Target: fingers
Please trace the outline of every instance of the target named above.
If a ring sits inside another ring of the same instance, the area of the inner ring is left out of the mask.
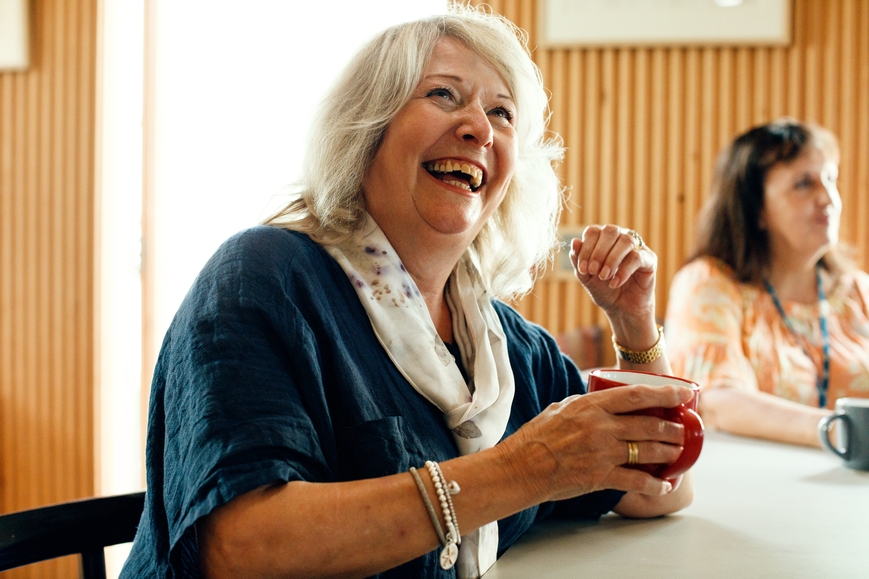
[[[664,495],[673,491],[674,487],[672,482],[656,478],[651,475],[640,470],[621,467],[613,471],[611,478],[611,483],[610,488],[630,492],[637,492],[646,495],[659,496]]]
[[[647,450],[640,453],[639,463],[652,463],[671,462],[666,460],[654,460],[670,454],[654,447],[651,442],[658,442],[667,443],[667,446],[680,445],[684,442],[684,426],[679,423],[652,416],[627,415],[619,417],[619,430],[613,433],[618,439],[626,441],[633,441],[640,445],[650,442],[650,446],[640,448],[640,451]]]
[[[595,276],[604,281],[608,281],[611,288],[619,287],[638,270],[654,271],[656,259],[654,253],[646,249],[639,240],[639,236],[630,230],[613,225],[588,226],[583,233],[582,239],[574,239],[571,248],[571,260],[581,281],[584,276]]]
[[[606,411],[612,414],[623,414],[648,408],[659,407],[670,408],[687,403],[693,399],[695,393],[691,389],[676,385],[670,386],[629,385],[590,393],[585,395]]]
[[[668,444],[659,442],[635,442],[638,448],[637,457],[637,464],[670,464],[674,462],[678,459],[682,452],[683,447],[678,444],[682,439],[683,428],[679,425],[674,423],[668,423],[677,427],[674,431],[680,434],[677,441],[672,444]],[[624,464],[628,464],[626,459]]]

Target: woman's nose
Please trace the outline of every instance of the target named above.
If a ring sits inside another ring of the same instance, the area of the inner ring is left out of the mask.
[[[461,110],[461,120],[457,130],[457,137],[465,141],[471,141],[476,143],[480,146],[486,148],[491,146],[493,142],[494,131],[490,122],[488,116],[482,106],[478,103],[470,103]]]
[[[839,193],[836,184],[833,182],[823,182],[822,186],[818,188],[817,203],[823,207],[826,207],[831,205],[837,208],[841,205]]]

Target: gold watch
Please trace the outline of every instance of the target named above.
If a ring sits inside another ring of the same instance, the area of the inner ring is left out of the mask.
[[[633,351],[625,348],[618,344],[614,335],[612,338],[612,342],[618,356],[622,359],[629,362],[637,364],[648,364],[653,362],[659,358],[664,352],[664,339],[663,326],[657,325],[658,335],[658,339],[654,345],[650,349],[643,351]]]

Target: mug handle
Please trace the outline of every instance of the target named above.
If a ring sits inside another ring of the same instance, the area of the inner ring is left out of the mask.
[[[848,416],[840,412],[825,417],[820,420],[818,426],[818,434],[822,447],[845,460],[849,460],[849,451],[848,447],[841,451],[835,447],[829,439],[829,431],[833,421],[838,420],[842,421],[841,427],[845,428],[848,421]]]
[[[682,452],[676,461],[667,466],[657,477],[664,479],[672,479],[690,469],[698,459],[702,449],[704,437],[704,426],[701,418],[695,411],[686,407],[680,407],[678,421],[684,425],[685,431],[685,439]]]

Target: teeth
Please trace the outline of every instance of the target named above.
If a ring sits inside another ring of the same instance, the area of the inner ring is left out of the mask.
[[[447,179],[448,180],[444,180],[444,182],[452,185],[458,187],[467,191],[471,191],[471,187],[467,184],[463,182]]]
[[[458,171],[463,173],[469,176],[470,186],[475,189],[481,185],[483,174],[482,170],[476,166],[468,163],[461,163],[457,161],[447,160],[442,162],[433,161],[426,165],[426,170],[444,173],[448,173]],[[451,181],[444,181],[454,185],[461,182]],[[469,189],[464,183],[461,183],[462,188]]]

